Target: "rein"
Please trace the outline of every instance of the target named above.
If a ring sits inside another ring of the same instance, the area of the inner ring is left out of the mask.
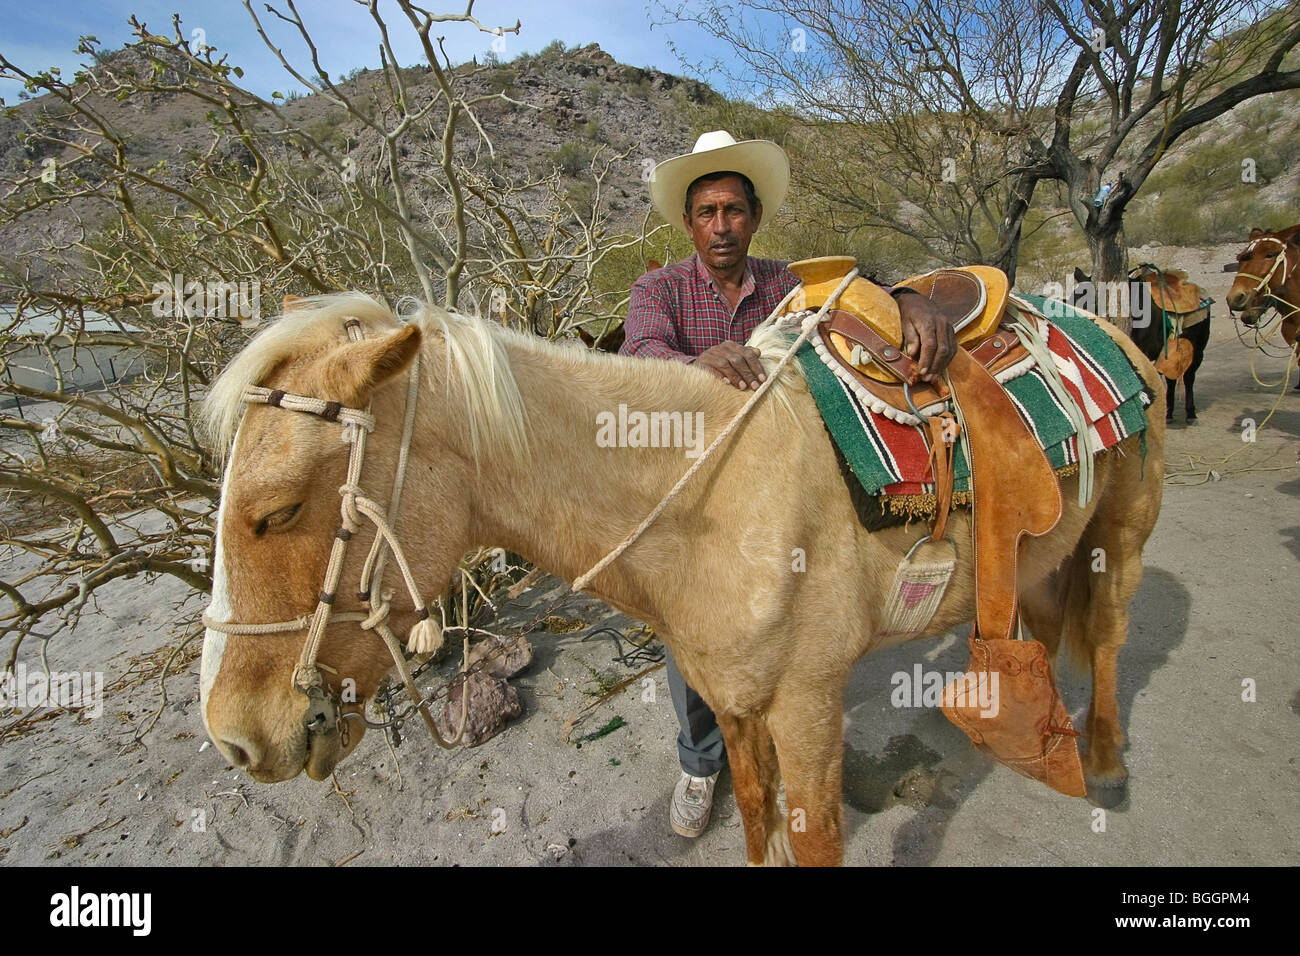
[[[320,668],[331,669],[317,661],[326,628],[333,622],[355,622],[364,631],[376,631],[390,652],[407,691],[440,748],[453,749],[463,739],[467,725],[469,688],[463,688],[460,730],[451,741],[444,740],[416,686],[401,646],[387,622],[391,611],[391,591],[373,594],[374,582],[382,582],[386,553],[391,552],[414,604],[417,620],[406,641],[414,653],[434,652],[443,639],[419,593],[411,568],[393,528],[398,514],[418,400],[420,356],[417,351],[409,373],[404,422],[393,489],[387,514],[360,486],[367,437],[377,425],[369,404],[365,410],[259,386],[251,386],[244,391],[244,401],[312,415],[343,425],[342,440],[351,444],[346,482],[339,488],[341,523],[335,535],[324,581],[314,613],[293,620],[261,623],[240,623],[212,620],[205,609],[202,620],[206,628],[229,635],[251,636],[309,630],[291,679],[294,689],[310,698],[306,722],[310,734],[328,734],[339,726],[337,694],[328,694]],[[371,612],[333,612],[348,544],[365,519],[375,525],[375,535],[361,572],[357,597]],[[365,333],[359,320],[350,317],[344,325],[352,342],[361,341]],[[344,728],[340,732],[345,746],[348,738]]]
[[[612,550],[589,570],[575,579],[571,588],[575,591],[583,591],[593,578],[615,560],[642,535],[662,513],[721,444],[729,437],[777,379],[799,349],[811,336],[821,322],[829,320],[827,314],[859,272],[855,266],[844,277],[817,312],[807,314],[802,320],[800,334],[764,381],[726,427],[683,475],[645,519]],[[793,288],[776,307],[763,325],[773,322],[781,315],[785,308],[804,289],[801,283]]]

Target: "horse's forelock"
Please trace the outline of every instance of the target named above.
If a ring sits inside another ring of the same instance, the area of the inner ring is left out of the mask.
[[[388,307],[361,293],[338,293],[294,300],[291,308],[252,338],[219,376],[203,401],[201,422],[217,456],[222,460],[228,453],[244,409],[243,394],[248,387],[261,384],[277,365],[322,345],[340,335],[344,318],[356,317],[368,327],[398,326],[398,322]]]

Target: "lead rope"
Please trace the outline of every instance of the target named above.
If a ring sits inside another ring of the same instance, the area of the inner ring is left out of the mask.
[[[859,273],[855,266],[838,285],[818,311],[803,320],[801,333],[764,381],[726,427],[678,481],[646,518],[611,551],[586,573],[575,579],[571,590],[578,591],[584,590],[592,579],[627,550],[655,521],[721,444],[729,437],[777,379],[802,345],[807,341],[844,290]],[[800,284],[790,291],[764,323],[774,320],[804,287]]]

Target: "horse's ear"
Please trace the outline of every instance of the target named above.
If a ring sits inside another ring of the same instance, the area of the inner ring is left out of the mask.
[[[407,325],[400,329],[376,338],[341,345],[328,357],[326,367],[327,393],[348,404],[359,405],[384,384],[404,371],[417,354],[421,344],[421,331],[417,325]]]
[[[1081,270],[1083,269],[1076,266],[1074,270],[1074,277],[1076,282],[1085,282],[1089,281],[1089,276]]]
[[[1250,232],[1248,238],[1252,240],[1264,234],[1264,232],[1261,228],[1255,227]]]

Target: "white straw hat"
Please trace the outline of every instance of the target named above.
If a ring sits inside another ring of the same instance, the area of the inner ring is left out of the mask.
[[[666,160],[655,167],[650,178],[651,201],[657,212],[668,222],[681,226],[687,188],[694,180],[710,173],[732,171],[742,174],[750,179],[766,213],[773,214],[783,201],[789,184],[790,174],[789,160],[784,150],[774,142],[763,140],[736,141],[727,131],[717,130],[700,135],[692,152]]]

